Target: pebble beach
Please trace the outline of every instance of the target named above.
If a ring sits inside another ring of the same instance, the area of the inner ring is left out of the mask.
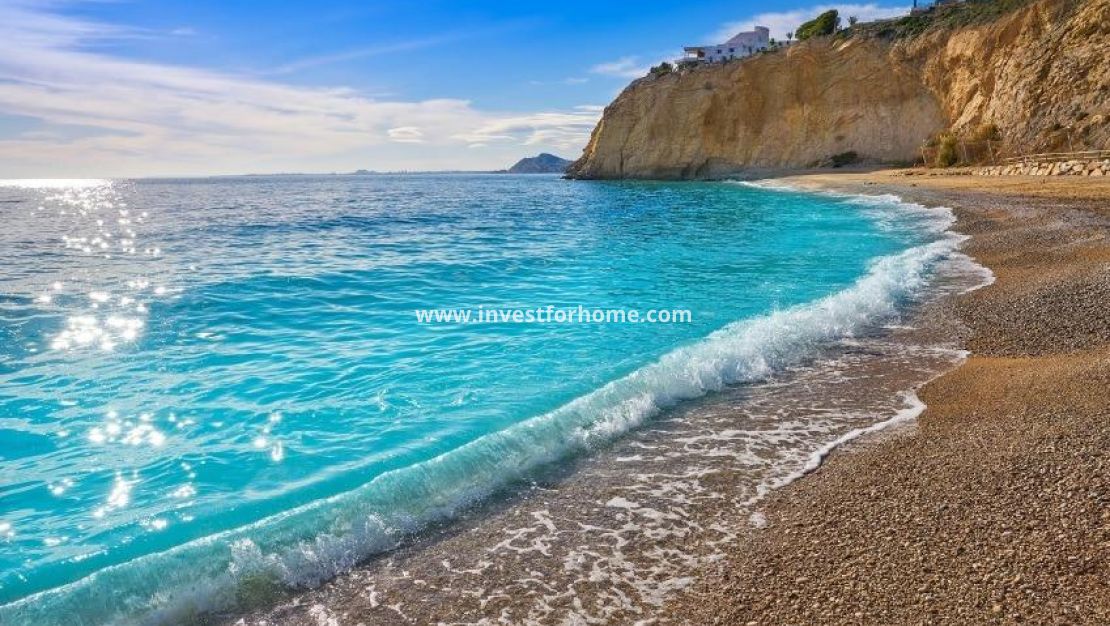
[[[839,450],[814,474],[773,495],[763,512],[769,524],[733,548],[731,556],[668,609],[668,621],[676,623],[735,624],[870,623],[991,623],[1104,624],[1110,622],[1110,307],[1110,183],[1033,177],[907,176],[903,171],[795,177],[792,184],[900,195],[926,204],[953,206],[959,219],[954,229],[972,236],[964,250],[997,275],[994,285],[952,299],[946,304],[967,329],[965,344],[972,355],[962,366],[926,385],[918,394],[928,407],[914,427],[864,440]]]

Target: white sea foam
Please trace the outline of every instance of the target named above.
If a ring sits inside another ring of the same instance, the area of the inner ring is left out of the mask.
[[[197,611],[235,606],[246,581],[269,581],[295,587],[310,586],[347,569],[366,557],[396,545],[403,535],[454,515],[458,510],[526,476],[537,467],[608,441],[681,401],[694,398],[736,383],[759,380],[778,370],[804,361],[829,341],[851,335],[893,317],[901,305],[921,294],[938,264],[959,257],[960,236],[945,232],[936,240],[874,261],[867,273],[852,286],[820,300],[729,325],[556,410],[483,437],[429,461],[384,474],[356,490],[299,507],[246,526],[105,569],[69,585],[35,595],[0,608],[0,623],[58,625],[77,613],[92,622],[159,623],[180,621]],[[919,401],[889,420],[845,435],[821,449],[802,473],[816,467],[828,452],[845,441],[913,417],[922,410]],[[893,198],[873,200],[876,210],[905,211],[908,204]],[[927,219],[951,214],[920,208]]]
[[[947,234],[960,237],[961,241],[967,240],[967,236],[955,235],[948,231],[956,224],[956,216],[948,206],[931,208],[918,203],[906,201],[894,194],[856,194],[827,189],[806,189],[774,180],[755,180],[751,181],[729,181],[742,186],[784,192],[814,194],[840,198],[850,203],[872,209],[865,211],[880,228],[888,229],[901,228],[909,224],[935,234]],[[949,260],[951,272],[965,278],[960,282],[971,283],[960,293],[968,293],[993,284],[996,278],[992,271],[961,252],[954,251]]]
[[[863,436],[879,432],[914,420],[924,412],[926,406],[913,391],[906,391],[903,396],[906,403],[906,407],[896,412],[892,417],[863,428],[854,429],[825,444],[811,454],[804,465],[795,472],[779,478],[770,488],[778,488],[791,483],[818,469],[829,455],[837,449]]]

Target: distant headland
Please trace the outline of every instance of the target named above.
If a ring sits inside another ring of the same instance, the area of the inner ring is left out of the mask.
[[[506,171],[511,174],[559,173],[564,173],[573,162],[548,153],[542,153],[534,157],[523,158]]]

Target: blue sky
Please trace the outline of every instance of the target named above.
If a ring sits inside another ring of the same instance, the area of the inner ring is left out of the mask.
[[[647,66],[679,55],[682,45],[716,42],[755,23],[766,24],[777,37],[830,4],[783,0],[595,2],[506,2],[427,0],[415,2],[110,1],[0,0],[0,178],[41,177],[192,175],[251,172],[428,169],[493,169],[543,150],[577,158],[604,105]],[[839,3],[843,14],[868,19],[904,12],[907,2]]]

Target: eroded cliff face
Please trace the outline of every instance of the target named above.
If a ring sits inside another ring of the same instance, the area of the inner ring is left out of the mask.
[[[584,178],[714,178],[752,169],[808,167],[851,150],[867,161],[889,163],[915,161],[925,140],[947,129],[965,135],[987,123],[997,125],[1010,152],[1110,146],[1110,0],[1040,0],[986,24],[955,29],[937,28],[915,37],[893,40],[865,36],[812,40],[781,51],[726,65],[700,68],[634,81],[605,111],[582,156],[569,170],[570,176]]]

